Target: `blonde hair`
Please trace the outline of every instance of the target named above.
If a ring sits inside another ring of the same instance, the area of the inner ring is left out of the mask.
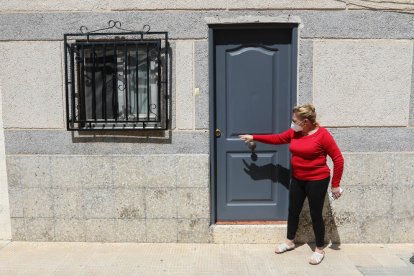
[[[305,104],[299,105],[294,107],[292,111],[302,120],[307,119],[314,125],[319,127],[319,123],[316,119],[316,113],[315,108],[312,103],[307,103]]]

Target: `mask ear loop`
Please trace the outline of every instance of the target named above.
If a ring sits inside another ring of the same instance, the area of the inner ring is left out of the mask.
[[[305,124],[305,120],[306,120],[310,121],[306,118],[304,119],[303,119],[299,125],[301,126],[304,122]]]

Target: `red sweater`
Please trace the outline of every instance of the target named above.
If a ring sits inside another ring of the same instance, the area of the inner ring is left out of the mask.
[[[321,180],[330,176],[330,170],[326,162],[326,156],[329,155],[333,161],[334,166],[333,170],[332,187],[338,187],[343,173],[344,160],[340,150],[337,145],[332,136],[327,129],[320,127],[316,132],[310,135],[304,136],[303,137],[302,132],[296,132],[291,129],[279,134],[261,135],[253,135],[253,139],[260,142],[270,144],[285,144],[290,143],[289,149],[292,154],[291,165],[292,163],[293,177],[299,180]]]

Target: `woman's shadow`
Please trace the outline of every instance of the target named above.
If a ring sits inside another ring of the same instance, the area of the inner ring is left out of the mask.
[[[269,179],[273,182],[277,182],[284,186],[287,190],[289,188],[291,177],[291,170],[282,166],[279,164],[272,164],[258,165],[253,162],[249,163],[244,160],[243,161],[245,167],[244,170],[253,180],[260,180]],[[331,249],[338,250],[341,242],[335,220],[333,214],[328,195],[326,195],[325,200],[323,213],[326,232],[325,237],[325,241]],[[313,229],[307,200],[306,199],[300,216],[299,229],[298,229],[296,241],[303,244],[306,243],[313,249],[315,248]],[[253,154],[251,158],[253,161],[257,161],[257,155]]]
[[[260,180],[269,179],[273,182],[278,182],[283,185],[287,189],[289,189],[290,177],[290,170],[278,164],[276,165],[271,163],[265,165],[259,166],[254,163],[253,162],[249,164],[244,160],[243,161],[245,166],[244,171],[254,180]],[[256,158],[252,157],[253,161]]]

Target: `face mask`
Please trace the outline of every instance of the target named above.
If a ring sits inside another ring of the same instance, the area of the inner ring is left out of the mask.
[[[296,132],[302,131],[303,128],[302,127],[298,125],[293,122],[291,124],[291,128]]]

